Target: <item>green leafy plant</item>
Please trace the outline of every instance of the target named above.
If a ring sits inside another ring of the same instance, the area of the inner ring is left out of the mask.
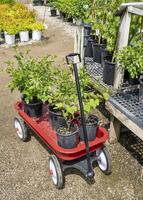
[[[14,35],[18,33],[19,32],[18,27],[17,21],[11,18],[12,19],[6,20],[3,22],[3,30],[10,35]]]
[[[91,4],[91,0],[53,0],[51,3],[51,5],[55,7],[60,11],[64,13],[65,13],[68,18],[72,17],[76,19],[84,19],[86,15],[86,13],[89,8]]]
[[[0,0],[0,4],[13,4],[17,1],[14,0]]]
[[[143,45],[142,41],[140,41],[136,42],[133,46],[128,46],[124,48],[122,49],[124,50],[119,51],[117,55],[116,56],[119,63],[122,68],[127,70],[132,78],[136,78],[140,75],[143,75]]]
[[[70,70],[68,68],[67,70],[63,69],[65,70],[60,70],[57,74],[55,81],[54,87],[52,87],[50,92],[51,98],[48,97],[48,99],[49,103],[53,105],[56,110],[60,110],[65,118],[68,119],[73,117],[74,113],[78,112],[79,108],[77,94],[75,83],[73,76]],[[94,85],[91,79],[84,69],[80,69],[79,74],[80,81],[81,85],[81,90],[83,97],[84,108],[85,112],[87,115],[94,109],[103,101],[107,98],[108,94],[99,94],[99,93],[96,89],[92,87]]]
[[[50,70],[53,66],[53,58],[50,56],[43,56],[42,58],[36,59],[38,58],[29,57],[27,52],[25,55],[20,52],[21,53],[16,52],[15,58],[16,58],[17,63],[16,65],[14,61],[8,61],[8,65],[7,70],[8,73],[11,78],[11,80],[9,84],[11,91],[17,89],[24,95],[25,99],[24,99],[26,103],[32,102],[34,98],[35,99],[43,101],[45,100],[44,89],[49,86],[50,82],[48,82],[49,78],[51,74]]]
[[[44,30],[44,25],[43,24],[39,22],[34,22],[36,23],[31,23],[29,26],[30,29],[33,30],[37,30],[41,31]]]

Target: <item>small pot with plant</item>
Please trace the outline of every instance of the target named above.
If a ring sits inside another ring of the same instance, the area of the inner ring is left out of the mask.
[[[7,19],[3,24],[3,27],[5,39],[6,44],[11,45],[15,44],[15,36],[18,32],[18,28],[17,24],[15,20],[12,20],[12,22],[9,18],[9,22]]]
[[[98,125],[98,118],[94,115],[89,115],[86,119],[86,127],[88,139],[88,141],[91,141],[95,139],[96,138],[96,134]],[[80,140],[83,141],[84,141],[84,139],[83,128],[81,124],[79,128]]]
[[[79,139],[78,126],[74,125],[75,126],[67,126],[63,127],[65,126],[60,127],[56,130],[57,132],[57,139],[59,146],[64,147],[62,148],[67,148],[69,149],[74,148],[78,145],[79,141]]]
[[[36,23],[32,23],[30,26],[31,31],[32,29],[32,40],[40,41],[42,36],[42,30],[44,30],[44,25],[43,24],[39,22],[34,22]]]
[[[29,25],[25,20],[21,20],[18,25],[20,40],[22,42],[28,42],[29,40]]]
[[[125,47],[120,51],[118,52],[116,56],[119,63],[119,65],[122,69],[126,70],[129,74],[129,84],[133,85],[138,84],[139,84],[139,76],[142,75],[143,75],[143,46],[142,41],[136,41],[136,43],[132,45]]]
[[[45,100],[45,96],[44,91],[45,87],[49,87],[48,83],[48,79],[50,75],[50,69],[52,64],[51,57],[47,56],[43,57],[39,59],[31,57],[26,54],[26,55],[17,52],[15,56],[17,63],[17,64],[13,61],[8,61],[8,65],[7,70],[8,73],[11,78],[11,80],[9,84],[11,91],[18,89],[18,90],[22,95],[23,108],[26,113],[31,117],[39,117],[42,115],[42,111],[43,103]]]

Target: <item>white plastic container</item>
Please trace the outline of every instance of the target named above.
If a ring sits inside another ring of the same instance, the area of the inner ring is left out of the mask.
[[[29,40],[29,31],[20,31],[19,33],[20,37],[20,41],[23,42],[28,42]]]
[[[42,31],[37,30],[33,30],[32,33],[32,40],[36,40],[37,41],[41,40],[42,35]]]
[[[9,45],[11,45],[15,44],[15,35],[11,35],[5,32],[4,34],[5,38],[5,43]]]

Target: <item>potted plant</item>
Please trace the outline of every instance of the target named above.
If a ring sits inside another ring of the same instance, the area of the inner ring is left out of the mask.
[[[22,99],[24,108],[24,111],[31,117],[40,117],[42,114],[42,106],[45,99],[44,97],[45,97],[43,88],[48,87],[48,78],[50,75],[50,70],[52,63],[52,58],[48,56],[43,56],[43,57],[39,59],[31,57],[28,57],[28,54],[24,55],[21,53],[17,52],[15,56],[17,63],[17,64],[13,61],[8,61],[8,66],[7,71],[11,79],[9,86],[11,90],[12,91],[16,89],[18,89],[22,95]]]
[[[79,137],[78,128],[77,126],[72,126],[68,127],[68,126],[63,127],[64,126],[60,127],[56,130],[57,132],[57,140],[60,147],[61,145],[61,147],[69,149],[74,148],[78,145],[79,141]]]
[[[116,56],[117,60],[119,63],[121,68],[122,68],[128,72],[130,76],[129,81],[130,84],[139,84],[139,76],[142,75],[143,75],[143,45],[141,40],[139,41],[137,43],[137,41],[133,44],[129,46],[123,48],[123,50],[119,51]]]
[[[29,40],[29,23],[28,25],[27,21],[23,20],[19,20],[18,25],[18,27],[20,39],[21,42],[28,42]]]
[[[42,30],[44,30],[44,25],[43,24],[39,22],[34,22],[36,23],[33,23],[29,26],[32,31],[32,40],[36,40],[37,41],[41,40],[42,34]]]
[[[58,86],[57,84],[56,87],[52,88],[50,93],[51,97],[50,102],[53,106],[56,111],[60,112],[60,116],[62,117],[62,115],[64,120],[65,118],[65,123],[67,127],[71,127],[69,126],[72,125],[76,124],[80,126],[79,128],[80,132],[81,138],[83,138],[82,133],[82,127],[80,124],[80,117],[78,101],[77,97],[75,84],[71,71],[63,69],[65,70],[60,72],[62,74],[58,73],[59,77],[57,78],[58,82]],[[89,115],[93,109],[97,107],[100,103],[104,99],[105,95],[100,95],[97,91],[93,90],[90,90],[93,82],[91,80],[84,69],[80,69],[80,76],[81,88],[83,96],[84,108],[86,115],[87,129],[89,137],[89,141],[95,139],[96,134],[97,122],[97,118],[93,117],[89,117]],[[59,130],[60,127],[60,129],[63,127],[62,124],[58,124],[56,121],[56,125],[55,128]],[[62,131],[60,134],[64,133]],[[76,117],[74,116],[77,115]]]
[[[3,27],[5,39],[6,44],[11,45],[15,44],[15,36],[18,32],[18,27],[16,21],[14,19],[10,19],[8,20],[7,18],[7,20],[3,22]]]
[[[52,17],[57,16],[57,10],[55,4],[57,1],[55,0],[50,0],[48,1],[48,5],[50,8],[50,12]]]

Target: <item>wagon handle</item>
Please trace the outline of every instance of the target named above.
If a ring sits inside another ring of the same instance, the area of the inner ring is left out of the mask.
[[[91,161],[90,156],[90,151],[88,139],[86,126],[85,122],[85,118],[83,102],[81,93],[80,84],[80,80],[79,80],[77,64],[81,62],[81,59],[80,54],[76,53],[71,53],[73,54],[70,54],[66,56],[67,64],[72,64],[73,66],[75,79],[77,92],[79,104],[81,117],[81,122],[83,130],[84,140],[85,145],[86,149],[87,163],[88,169],[87,174],[87,178],[93,178],[94,176],[94,172],[93,170]]]

